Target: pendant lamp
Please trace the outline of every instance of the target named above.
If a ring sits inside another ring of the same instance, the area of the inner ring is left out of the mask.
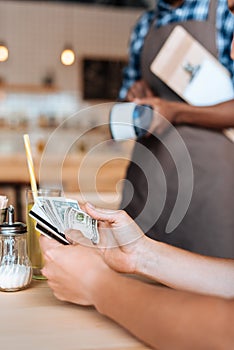
[[[70,66],[74,63],[76,58],[75,53],[71,45],[66,45],[64,49],[61,54],[61,60],[62,64],[66,66]]]
[[[4,42],[0,42],[0,62],[4,62],[8,60],[9,54],[9,52],[7,47],[5,43]]]

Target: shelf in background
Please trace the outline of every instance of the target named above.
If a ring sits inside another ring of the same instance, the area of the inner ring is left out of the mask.
[[[21,93],[46,93],[44,94],[51,93],[55,93],[59,91],[60,91],[58,87],[54,86],[38,85],[29,84],[25,85],[21,84],[8,84],[2,83],[4,84],[0,84],[0,91],[2,92]]]

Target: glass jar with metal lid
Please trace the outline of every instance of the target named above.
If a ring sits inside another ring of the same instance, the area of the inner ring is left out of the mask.
[[[27,254],[26,235],[27,231],[27,227],[24,223],[20,222],[14,222],[14,207],[10,206],[8,209],[8,221],[0,225],[0,291],[17,291],[28,287],[32,279],[32,266]]]

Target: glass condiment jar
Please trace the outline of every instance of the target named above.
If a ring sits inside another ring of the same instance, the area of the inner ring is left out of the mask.
[[[27,231],[27,227],[24,223],[20,222],[14,222],[14,207],[10,206],[8,209],[8,221],[0,225],[0,291],[17,291],[28,287],[32,279],[32,266],[27,254],[26,235]]]

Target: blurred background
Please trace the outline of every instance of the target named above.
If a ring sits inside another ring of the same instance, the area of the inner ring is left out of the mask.
[[[145,0],[107,1],[35,1],[8,1],[0,1],[0,160],[1,164],[0,177],[0,194],[7,194],[11,202],[17,206],[19,218],[23,217],[24,189],[29,186],[29,179],[23,141],[23,134],[28,133],[30,137],[37,178],[39,182],[40,161],[47,142],[55,130],[59,129],[57,135],[62,142],[82,134],[83,130],[90,130],[82,137],[77,137],[77,141],[72,144],[63,164],[58,163],[61,159],[55,164],[58,154],[56,142],[50,151],[48,166],[44,166],[43,180],[48,179],[47,186],[57,186],[55,170],[62,166],[63,174],[62,184],[66,193],[80,195],[81,190],[77,176],[82,161],[92,148],[104,141],[102,148],[98,147],[96,153],[92,154],[86,162],[83,176],[86,180],[82,191],[90,194],[105,193],[109,196],[116,191],[116,185],[124,176],[128,161],[122,158],[128,158],[131,151],[131,142],[117,143],[109,141],[105,142],[107,135],[103,128],[94,127],[107,120],[107,111],[95,113],[95,106],[105,103],[114,102],[117,98],[122,76],[122,70],[127,61],[128,47],[130,32],[137,19],[145,9],[154,6],[155,1]],[[104,206],[113,205],[113,196],[111,201]],[[75,112],[77,117],[69,118]],[[88,108],[88,113],[81,112]],[[93,181],[94,174],[98,180]]]

